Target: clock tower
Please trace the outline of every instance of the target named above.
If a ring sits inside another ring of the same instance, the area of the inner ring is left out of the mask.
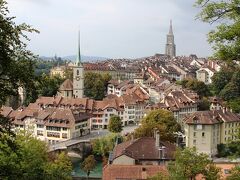
[[[78,34],[78,49],[77,58],[75,64],[73,68],[73,94],[74,98],[83,98],[84,94],[84,69],[81,61],[80,44],[80,31]]]

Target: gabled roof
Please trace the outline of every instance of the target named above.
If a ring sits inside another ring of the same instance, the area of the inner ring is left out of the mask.
[[[73,90],[73,84],[72,80],[68,79],[66,79],[61,85],[59,89],[61,91],[69,91]]]
[[[221,123],[224,122],[240,122],[240,115],[233,113],[229,111],[223,110],[214,110],[212,111],[198,111],[191,114],[185,117],[183,120],[186,124],[204,124],[208,125]]]
[[[126,155],[136,160],[160,160],[159,147],[156,147],[155,142],[155,138],[151,137],[143,137],[138,139],[137,139],[124,142],[124,143],[119,144],[114,148],[113,153],[113,160],[118,157],[124,155]],[[165,159],[173,159],[173,153],[174,153],[176,149],[175,145],[172,144],[168,142],[165,142],[161,141],[160,143],[161,145],[166,147],[165,153]]]

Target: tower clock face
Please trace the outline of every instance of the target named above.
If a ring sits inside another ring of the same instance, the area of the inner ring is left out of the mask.
[[[80,77],[76,77],[76,80],[79,81],[80,79]]]

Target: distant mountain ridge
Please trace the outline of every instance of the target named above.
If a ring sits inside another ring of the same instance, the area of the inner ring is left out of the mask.
[[[105,57],[91,56],[87,56],[81,55],[81,57],[82,61],[86,61],[84,62],[91,61],[102,61],[108,59],[110,59]],[[70,56],[56,57],[58,58],[62,58],[60,59],[74,61],[76,60],[76,55],[71,55]],[[53,56],[53,57],[40,56],[40,58],[47,61],[47,60],[51,60],[57,58]]]

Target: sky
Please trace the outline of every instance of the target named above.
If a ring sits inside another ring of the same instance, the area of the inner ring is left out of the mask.
[[[149,56],[159,53],[165,53],[166,34],[168,33],[170,20],[172,19],[177,55],[183,55],[188,56],[195,53],[198,57],[206,57],[212,55],[212,50],[207,41],[207,34],[213,27],[196,19],[196,15],[201,10],[193,6],[195,0],[7,0],[11,16],[16,16],[15,22],[19,24],[24,22],[39,30],[40,34],[28,34],[31,40],[28,44],[28,49],[40,56],[62,56],[75,55],[77,52],[77,41],[78,31],[80,28],[81,40],[81,54],[89,56],[96,56],[112,58],[137,58]]]

